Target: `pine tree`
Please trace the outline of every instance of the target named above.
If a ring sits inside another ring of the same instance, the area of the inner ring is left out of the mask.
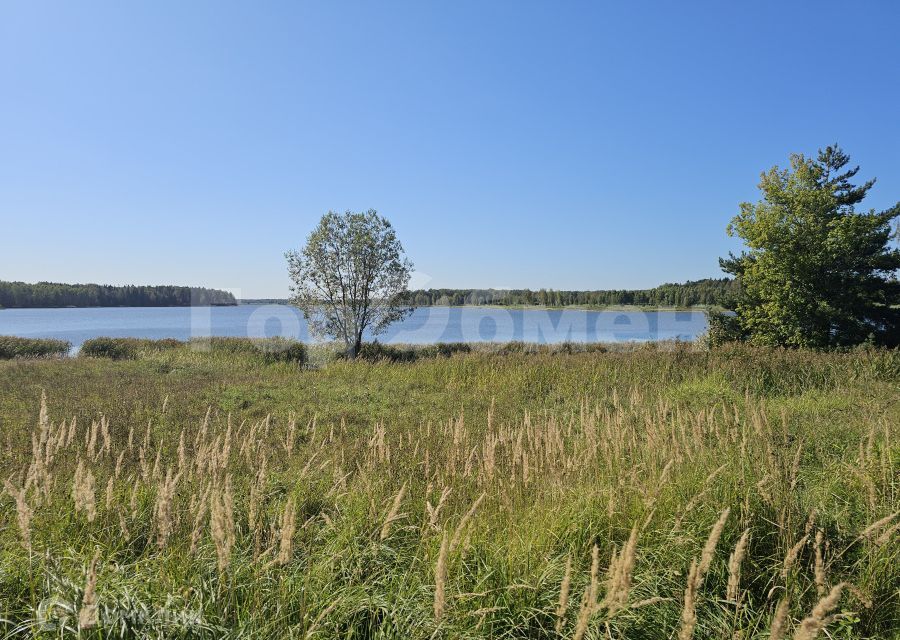
[[[742,254],[719,260],[723,270],[737,277],[741,286],[736,310],[739,326],[753,343],[818,348],[856,344],[867,341],[895,345],[900,341],[900,282],[896,279],[900,263],[900,250],[891,246],[891,222],[900,215],[900,203],[883,212],[859,212],[854,208],[864,199],[876,180],[870,180],[857,187],[852,182],[860,167],[848,169],[850,158],[836,145],[820,150],[815,160],[799,154],[791,155],[789,170],[774,167],[763,175],[759,186],[764,198],[755,204],[742,203],[740,213],[730,222],[727,233],[741,237],[749,249]]]

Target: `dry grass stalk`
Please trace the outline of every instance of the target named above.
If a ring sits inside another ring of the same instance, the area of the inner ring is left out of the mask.
[[[96,516],[96,507],[94,483],[94,478],[90,470],[86,468],[82,460],[79,459],[73,480],[72,495],[76,511],[84,511],[89,522],[93,522]]]
[[[471,520],[480,504],[487,495],[483,492],[476,500],[460,521],[455,531],[450,544],[450,548],[451,552],[456,549],[462,539],[462,537],[468,524]]]
[[[279,546],[279,551],[277,559],[278,564],[285,565],[289,562],[292,556],[292,542],[296,527],[296,502],[293,496],[287,500],[282,516]]]
[[[726,508],[721,514],[711,530],[703,549],[698,567],[698,573],[701,583],[707,572],[710,566],[715,553],[715,549],[723,531],[725,523],[730,513],[730,508]]]
[[[794,640],[814,640],[828,623],[828,616],[832,610],[836,607],[844,587],[844,583],[839,583],[825,596],[821,598],[807,617],[802,620],[798,629],[794,636]]]
[[[208,486],[202,496],[198,504],[191,535],[190,553],[194,554],[197,550],[203,529],[203,525],[209,506],[209,498],[210,490]]]
[[[224,573],[230,562],[231,549],[234,543],[234,524],[232,499],[230,495],[230,488],[227,484],[224,490],[216,488],[211,496],[210,513],[211,534],[216,548],[219,570]]]
[[[557,618],[555,628],[557,634],[561,633],[565,621],[565,617],[568,607],[571,583],[572,565],[571,557],[567,557],[565,573],[561,584],[559,601],[556,613]]]
[[[120,532],[124,540],[129,541],[131,537],[130,531],[129,530],[123,513],[120,510],[118,513]]]
[[[679,640],[691,640],[697,621],[696,614],[696,602],[697,594],[702,578],[699,573],[699,566],[695,558],[691,564],[688,576],[684,597],[684,601],[681,619],[681,625],[678,636]]]
[[[796,487],[799,475],[800,464],[802,455],[803,442],[802,439],[799,443],[792,463],[790,479],[790,491],[794,491]]]
[[[588,624],[592,615],[595,611],[597,607],[597,598],[599,590],[599,547],[595,545],[592,551],[592,560],[590,576],[590,580],[584,593],[575,631],[573,636],[573,640],[582,640],[587,630]]]
[[[892,526],[884,530],[884,531],[875,541],[876,545],[880,547],[886,545],[890,540],[894,534],[900,531],[900,521]]]
[[[96,587],[97,575],[96,568],[100,555],[100,549],[98,548],[93,556],[87,576],[81,606],[79,609],[78,624],[80,629],[89,629],[95,627],[99,621],[97,600],[96,599]]]
[[[725,523],[730,512],[730,508],[726,508],[713,526],[702,551],[699,563],[696,559],[692,560],[685,591],[681,626],[679,632],[679,640],[688,640],[692,637],[697,620],[696,615],[696,604],[700,588],[713,560],[715,549],[723,531]]]
[[[444,487],[436,507],[432,507],[430,501],[426,501],[426,508],[429,518],[429,527],[433,529],[438,529],[438,521],[441,510],[450,494],[452,489],[449,487]]]
[[[607,583],[607,591],[603,604],[607,609],[610,618],[626,606],[631,586],[638,534],[638,526],[634,525],[626,543],[619,553],[613,553],[610,565],[610,576]]]
[[[100,424],[101,434],[103,438],[103,445],[98,455],[108,455],[111,451],[112,445],[112,441],[109,429],[109,421],[105,416],[101,416]]]
[[[796,562],[800,552],[807,542],[809,537],[808,535],[804,535],[796,544],[789,549],[785,557],[781,573],[782,577],[786,579]]]
[[[17,523],[19,528],[22,546],[29,552],[32,550],[31,537],[31,522],[33,515],[33,510],[28,504],[26,497],[26,488],[16,489],[8,479],[4,483],[6,491],[16,503]]]
[[[152,469],[151,476],[152,479],[157,480],[161,478],[161,460],[162,446],[160,445],[157,449],[156,455],[154,460],[154,464]]]
[[[770,625],[770,631],[769,640],[783,640],[787,629],[788,617],[790,605],[788,598],[784,597],[778,604],[774,613],[772,621]]]
[[[96,421],[92,421],[90,430],[88,431],[89,438],[86,445],[86,452],[88,457],[93,460],[97,460],[99,453],[96,449],[99,425]]]
[[[113,478],[118,479],[120,476],[122,471],[124,459],[125,454],[127,450],[123,449],[117,458],[114,470]]]
[[[74,416],[69,424],[68,431],[66,435],[65,443],[65,447],[70,446],[74,440],[77,434],[77,420]]]
[[[106,487],[105,494],[105,501],[106,509],[110,510],[112,507],[114,495],[114,480],[112,476],[108,480]]]
[[[385,520],[381,529],[379,539],[383,541],[388,538],[390,534],[391,524],[402,517],[399,513],[399,510],[406,491],[406,483],[404,483],[394,498],[392,506]]]
[[[157,525],[157,543],[160,550],[164,547],[173,529],[172,503],[173,503],[175,490],[181,474],[174,476],[170,466],[167,470],[165,480],[160,483],[157,494],[157,498],[155,508],[155,513]]]
[[[135,481],[130,493],[130,498],[129,503],[131,512],[131,516],[132,520],[136,520],[138,516],[138,496],[140,488],[140,480],[135,477]]]
[[[817,530],[815,540],[815,555],[814,574],[818,597],[824,596],[827,589],[827,579],[824,560],[823,547],[823,543],[824,535],[822,530]]]
[[[183,427],[179,437],[179,443],[177,451],[178,465],[179,473],[183,472],[187,466],[187,462],[185,440],[185,435]]]
[[[666,597],[658,596],[654,596],[634,603],[628,608],[633,609],[637,609],[656,604],[663,602],[669,601],[672,599]]]
[[[890,523],[900,512],[895,512],[872,523],[862,531],[859,537],[862,538],[869,538],[880,529]]]
[[[750,530],[746,529],[737,543],[734,550],[729,559],[729,577],[727,587],[727,599],[737,603],[740,599],[740,579],[741,565],[746,555],[747,551]]]
[[[446,531],[443,535],[439,553],[435,569],[435,579],[434,616],[435,622],[440,622],[443,617],[445,611],[446,591],[446,583],[448,568],[449,542]]]
[[[283,443],[286,454],[289,458],[293,454],[296,437],[296,421],[292,414],[289,420],[288,431],[284,443]]]

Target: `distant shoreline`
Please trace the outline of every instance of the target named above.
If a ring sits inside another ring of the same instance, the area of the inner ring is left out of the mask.
[[[507,305],[486,303],[478,304],[414,305],[414,308],[488,308],[514,310],[543,310],[556,311],[571,310],[594,311],[666,311],[673,312],[696,311],[722,311],[727,309],[714,305],[674,306],[640,305],[608,305],[604,306],[582,305],[527,305],[515,304]],[[288,300],[272,299],[242,299],[238,301],[238,306],[265,305],[275,305],[292,306]]]
[[[212,307],[233,307],[240,306],[241,302],[226,303],[199,305],[182,304],[158,305],[78,305],[36,306],[12,306],[8,307],[0,306],[0,311],[7,310],[38,310],[61,309],[127,309],[132,308],[136,309],[147,308],[189,308],[197,306]]]
[[[468,304],[464,305],[421,305],[414,308],[461,308],[478,308],[529,311],[591,311],[598,312],[603,311],[616,312],[640,311],[663,312],[724,311],[724,308],[711,305],[699,305],[687,307],[658,306],[650,305],[614,305],[604,306],[570,305],[556,306],[481,304]],[[239,301],[234,304],[190,305],[152,305],[80,306],[24,307],[0,307],[0,311],[9,310],[45,310],[76,309],[152,309],[175,308],[210,307],[260,306],[268,305],[293,306],[286,300],[263,300],[249,299]]]

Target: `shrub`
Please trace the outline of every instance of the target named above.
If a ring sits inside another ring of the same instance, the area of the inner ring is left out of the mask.
[[[377,341],[362,344],[356,358],[368,361],[410,362],[415,361],[419,357],[413,347],[402,347],[383,344]]]
[[[746,337],[745,333],[741,327],[738,319],[736,315],[728,314],[711,310],[707,312],[708,320],[708,328],[705,336],[705,340],[708,346],[714,347],[729,343],[745,341]]]
[[[305,344],[295,340],[278,337],[262,338],[219,337],[196,339],[193,344],[207,345],[211,353],[224,353],[236,355],[246,355],[259,356],[265,363],[284,362],[289,362],[301,365],[307,364],[308,352]]]
[[[467,343],[437,343],[430,345],[387,345],[374,341],[362,345],[357,356],[360,359],[373,362],[378,361],[401,362],[413,362],[424,358],[449,357],[456,353],[472,353],[472,346]],[[342,354],[341,358],[346,358],[346,354]]]
[[[0,336],[0,359],[62,357],[67,355],[71,349],[71,342],[55,339],[42,339],[24,338],[12,336]]]
[[[448,357],[456,353],[471,353],[472,349],[471,345],[467,343],[436,343],[433,347],[437,355]]]
[[[132,338],[119,338],[99,337],[85,341],[80,348],[79,355],[81,357],[106,358],[115,360],[134,359],[137,357],[139,340]]]
[[[308,356],[306,345],[298,341],[279,338],[273,338],[260,341],[259,347],[263,354],[264,360],[268,362],[287,362],[302,365],[306,364]]]

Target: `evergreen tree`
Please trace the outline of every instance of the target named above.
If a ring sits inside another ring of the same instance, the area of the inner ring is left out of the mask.
[[[860,167],[848,168],[849,158],[838,146],[829,146],[812,159],[799,154],[791,155],[789,170],[775,167],[763,174],[759,187],[764,197],[757,204],[741,203],[739,214],[730,222],[728,233],[742,238],[749,249],[742,254],[719,260],[723,270],[737,277],[741,286],[736,311],[741,331],[757,344],[820,348],[856,344],[869,340],[884,344],[897,344],[900,339],[900,288],[896,275],[900,265],[900,250],[891,246],[891,222],[900,215],[900,203],[883,212],[859,212],[855,209],[875,183],[874,179],[857,186],[851,182]]]

